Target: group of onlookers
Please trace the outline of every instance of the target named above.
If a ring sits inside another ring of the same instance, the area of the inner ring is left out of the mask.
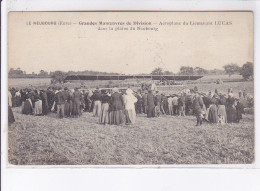
[[[58,87],[54,88],[49,87],[47,90],[41,89],[29,89],[27,88],[18,90],[13,88],[9,90],[9,105],[12,107],[21,107],[21,114],[46,115],[50,112],[56,112],[59,118],[68,117],[79,117],[84,112],[92,112],[94,116],[99,117],[99,123],[106,124],[134,124],[136,120],[136,114],[146,114],[148,118],[153,117],[158,117],[161,115],[174,115],[178,116],[195,115],[197,120],[197,125],[201,125],[203,120],[212,123],[237,123],[242,119],[242,115],[245,107],[253,107],[253,96],[247,94],[241,91],[238,94],[238,98],[235,98],[231,89],[228,90],[227,95],[219,93],[216,91],[207,93],[199,92],[197,86],[193,89],[186,89],[179,93],[168,95],[160,92],[155,89],[133,91],[132,89],[120,90],[116,87],[111,90],[99,90],[98,87],[95,91],[89,90],[80,90],[79,88],[71,89]]]

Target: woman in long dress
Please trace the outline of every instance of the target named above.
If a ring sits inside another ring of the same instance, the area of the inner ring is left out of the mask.
[[[46,91],[42,90],[41,89],[41,94],[40,95],[42,102],[42,114],[44,115],[48,114],[49,110],[48,104]]]
[[[33,112],[33,107],[31,97],[32,99],[32,93],[28,93],[26,96],[26,100],[24,104],[23,111],[22,109],[22,114],[31,115]]]
[[[10,124],[16,121],[15,120],[11,107],[12,107],[12,96],[10,91],[8,91],[8,124]]]
[[[124,107],[124,103],[123,98],[121,92],[120,94],[118,88],[113,88],[112,90],[113,94],[111,96],[111,111],[109,115],[110,115],[110,119],[109,123],[112,124],[119,125],[125,123],[125,116],[123,111]]]
[[[210,123],[218,123],[218,112],[217,108],[218,100],[215,95],[214,95],[212,99],[211,98],[211,103],[209,107],[208,120]]]
[[[127,88],[124,102],[125,106],[126,123],[127,124],[134,124],[136,120],[136,118],[135,103],[137,102],[137,98],[133,95],[133,91],[130,89],[128,89]]]
[[[101,113],[99,119],[99,123],[102,124],[109,124],[109,104],[111,100],[111,97],[107,94],[109,93],[105,91],[101,101],[102,102],[101,109]]]
[[[236,111],[235,102],[235,98],[234,98],[232,93],[229,93],[227,100],[227,105],[226,109],[227,117],[227,123],[232,123],[236,122]]]
[[[38,92],[35,92],[35,96],[34,97],[35,103],[34,114],[37,116],[42,115],[42,99],[41,101],[40,96]]]
[[[227,122],[226,105],[225,107],[226,103],[226,99],[224,95],[220,95],[219,103],[218,108],[218,112],[219,122],[220,124],[224,124],[227,123]]]

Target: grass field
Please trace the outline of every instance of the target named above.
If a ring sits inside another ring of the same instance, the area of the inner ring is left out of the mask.
[[[35,165],[60,164],[69,165],[106,164],[110,165],[117,164],[220,164],[239,164],[252,163],[254,160],[254,132],[253,115],[246,115],[240,124],[214,125],[205,123],[200,127],[195,127],[195,118],[192,116],[181,117],[171,116],[162,116],[158,118],[147,119],[145,115],[138,115],[136,125],[130,126],[106,126],[98,124],[98,119],[94,117],[89,113],[84,113],[81,118],[58,119],[53,113],[48,116],[28,116],[20,114],[17,107],[14,111],[16,122],[9,127],[9,161],[11,164],[28,165]]]
[[[32,116],[22,115],[19,108],[13,108],[16,122],[10,126],[8,132],[9,154],[9,161],[11,164],[26,165],[55,165],[59,164],[68,165],[86,165],[145,164],[246,164],[254,162],[254,115],[244,115],[242,121],[238,124],[231,124],[221,125],[204,123],[201,127],[195,127],[196,120],[194,116],[179,117],[175,116],[162,116],[158,118],[147,119],[145,115],[138,115],[137,120],[135,125],[129,126],[125,125],[119,126],[110,125],[106,126],[98,124],[98,119],[93,117],[90,113],[85,113],[79,118],[72,118],[58,119],[54,113],[51,113],[47,116]],[[234,82],[230,83],[218,84],[213,83],[196,85],[200,91],[213,91],[216,87],[220,92],[227,93],[228,88],[232,87],[236,97],[239,90],[245,90],[249,93],[253,94],[254,87],[252,82]],[[179,90],[175,86],[174,88],[161,90],[167,93],[174,93]],[[195,84],[186,84],[188,88],[193,88]]]

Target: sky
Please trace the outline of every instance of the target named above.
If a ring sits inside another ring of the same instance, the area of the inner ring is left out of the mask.
[[[181,66],[201,67],[207,69],[223,69],[224,65],[234,63],[241,66],[248,61],[253,62],[253,14],[250,12],[29,12],[9,12],[8,45],[8,68],[15,68],[19,67],[29,73],[34,72],[38,73],[42,69],[49,72],[57,70],[68,71],[76,71],[91,70],[105,72],[114,72],[128,74],[150,73],[154,68],[159,67],[175,73],[178,72]],[[109,26],[100,26],[108,30],[98,30],[99,25],[95,26],[81,24],[93,21],[99,23],[99,21],[108,22],[124,22],[123,28],[128,28],[128,30],[121,30],[115,31],[116,25],[110,26],[114,29],[109,31]],[[137,26],[132,24],[134,21],[143,22],[151,22],[151,25],[143,25],[141,27],[158,28],[158,31],[150,30],[137,30]],[[58,23],[60,21],[70,23],[70,25],[45,25],[33,24],[33,23],[42,21]],[[175,23],[175,25],[159,25],[160,22]],[[210,25],[195,25],[190,23],[199,23],[213,23]],[[223,21],[221,25],[214,25],[220,21]],[[130,30],[130,27],[135,27],[136,30]],[[183,25],[183,22],[189,23],[188,25]],[[126,22],[131,22],[131,25],[127,25]]]

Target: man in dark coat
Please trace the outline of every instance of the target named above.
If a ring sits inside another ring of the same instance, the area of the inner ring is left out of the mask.
[[[79,117],[81,114],[80,106],[82,98],[82,94],[77,87],[76,89],[75,87],[75,90],[72,97],[73,105],[74,115],[77,117]]]
[[[147,116],[148,118],[153,117],[154,117],[155,100],[155,98],[153,94],[152,95],[152,90],[149,90],[147,96]]]
[[[66,117],[70,117],[72,110],[71,105],[70,101],[71,103],[71,96],[69,91],[67,87],[65,87],[64,90],[63,94],[64,93],[65,102],[64,109],[64,113]]]
[[[121,92],[120,94],[118,88],[113,88],[112,90],[113,92],[111,96],[110,111],[110,119],[109,123],[117,125],[125,123],[125,116],[123,111],[124,109],[124,102]]]
[[[137,114],[141,114],[142,112],[142,98],[140,93],[139,92],[136,94],[137,102],[135,103],[136,107],[136,112]]]
[[[49,109],[50,111],[52,107],[53,106],[55,94],[54,93],[49,86],[46,91],[47,96],[47,100]]]
[[[101,105],[102,95],[101,91],[97,88],[96,90],[91,97],[91,99],[93,102],[93,116],[96,117],[94,116],[100,117],[101,111]]]
[[[147,111],[147,90],[145,90],[144,94],[142,96],[142,101],[143,113],[145,113],[146,115]]]
[[[63,118],[64,116],[64,111],[65,101],[64,92],[60,89],[62,88],[57,89],[59,90],[58,94],[57,92],[55,96],[55,101],[57,104],[57,114],[59,118]]]
[[[201,97],[197,91],[196,90],[195,95],[192,105],[193,107],[193,111],[196,117],[197,121],[196,127],[197,126],[202,125],[202,113],[203,101]]]
[[[45,91],[43,90],[41,90],[41,94],[40,94],[42,102],[42,111],[43,115],[45,115],[49,112],[49,108],[47,99],[47,95]]]

